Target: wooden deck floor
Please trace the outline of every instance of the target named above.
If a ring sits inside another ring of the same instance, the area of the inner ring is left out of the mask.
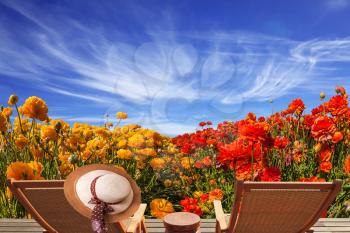
[[[43,229],[33,220],[25,219],[0,219],[0,233],[11,233],[15,232],[22,233],[42,233]],[[331,232],[334,233],[342,233],[346,232],[350,233],[350,219],[327,219],[323,218],[316,223],[312,229],[316,232],[323,233]],[[146,225],[149,233],[155,233],[164,232],[163,224],[161,220],[153,219],[146,219]],[[201,224],[201,233],[205,233],[214,232],[215,224],[215,219],[202,219]]]

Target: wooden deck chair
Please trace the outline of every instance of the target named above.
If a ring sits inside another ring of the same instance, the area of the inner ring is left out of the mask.
[[[67,201],[64,194],[64,180],[20,180],[8,179],[7,184],[16,198],[39,224],[48,232],[71,233],[87,233],[92,232],[89,219],[81,215],[72,208]],[[136,213],[130,218],[122,222],[117,222],[109,225],[109,232],[129,233],[140,232],[147,233],[144,221],[144,212],[146,208],[146,204],[141,204]]]
[[[227,220],[220,201],[214,201],[214,205],[216,218],[216,233],[226,232],[227,233],[296,233],[313,232],[310,229],[317,221],[335,198],[341,187],[341,181],[337,181],[331,182],[316,182],[312,183],[300,182],[249,182],[237,181],[235,187],[235,197],[230,217]]]

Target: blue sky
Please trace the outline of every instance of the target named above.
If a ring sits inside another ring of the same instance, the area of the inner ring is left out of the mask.
[[[106,113],[113,119],[116,111],[127,111],[130,117],[125,123],[137,123],[169,135],[173,135],[194,130],[200,120],[210,120],[215,123],[243,118],[250,110],[261,116],[286,108],[289,102],[300,96],[309,108],[319,104],[319,91],[325,91],[330,97],[336,84],[350,88],[350,26],[350,0],[281,1],[76,1],[0,0],[0,105],[6,105],[9,94],[16,93],[22,101],[29,96],[36,95],[44,99],[49,106],[49,115],[53,118],[60,118],[70,122],[78,121],[101,125],[106,121]]]

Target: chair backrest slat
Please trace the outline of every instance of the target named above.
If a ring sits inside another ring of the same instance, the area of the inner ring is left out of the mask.
[[[240,201],[235,201],[233,206],[229,224],[229,233],[241,233],[245,232],[256,233],[277,233],[282,232],[289,233],[304,232],[310,228],[318,219],[321,215],[322,211],[326,210],[329,205],[339,191],[341,184],[339,180],[332,183],[313,183],[291,182],[244,182],[237,182],[235,197]]]
[[[92,233],[91,226],[89,219],[81,215],[70,206],[64,195],[64,181],[18,181],[12,180],[8,182],[9,186],[16,197],[26,209],[44,228],[50,232],[79,233]],[[109,232],[119,232],[116,228],[121,226],[111,223],[109,227]]]

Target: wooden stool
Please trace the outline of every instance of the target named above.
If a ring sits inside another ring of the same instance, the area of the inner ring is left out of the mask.
[[[163,221],[165,228],[165,232],[168,233],[199,233],[200,231],[200,219],[198,215],[192,213],[184,212],[175,212],[177,213],[172,213],[165,216],[163,220]]]

